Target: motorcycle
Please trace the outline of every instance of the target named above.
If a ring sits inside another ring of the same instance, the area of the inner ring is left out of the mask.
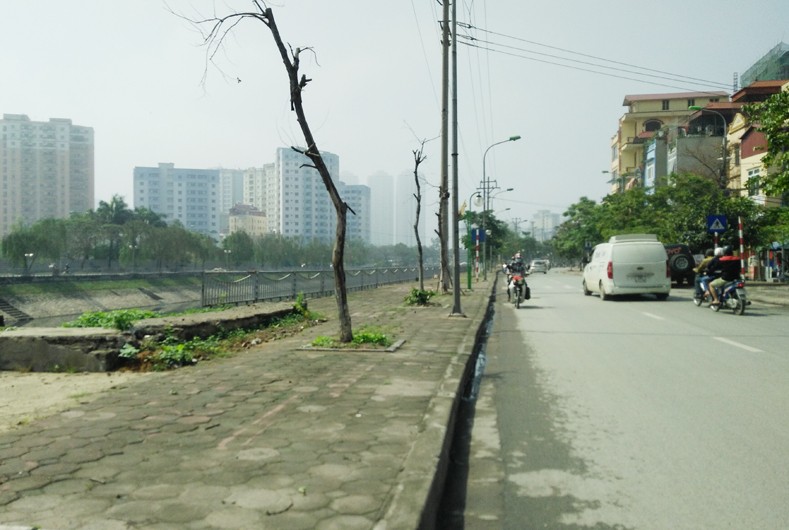
[[[718,311],[722,308],[731,309],[734,314],[741,315],[745,312],[745,306],[750,304],[747,298],[744,281],[740,280],[734,280],[725,284],[718,292],[719,305],[711,305],[710,308],[714,311]]]
[[[526,282],[525,277],[523,274],[516,272],[511,275],[511,279],[509,285],[514,297],[514,303],[517,309],[519,308],[522,301],[530,299],[530,290]]]
[[[710,308],[716,312],[722,308],[731,309],[734,314],[741,315],[744,313],[746,305],[750,305],[743,280],[740,279],[728,282],[717,292],[720,305],[714,305],[710,304]],[[700,286],[702,290],[702,294],[698,293],[694,294],[694,302],[697,306],[701,306],[708,298],[708,281],[702,279]]]

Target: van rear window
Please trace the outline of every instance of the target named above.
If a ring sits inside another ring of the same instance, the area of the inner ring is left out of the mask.
[[[617,262],[622,264],[649,263],[665,262],[667,258],[665,250],[661,244],[656,245],[652,244],[647,245],[631,244],[614,245],[615,258]]]

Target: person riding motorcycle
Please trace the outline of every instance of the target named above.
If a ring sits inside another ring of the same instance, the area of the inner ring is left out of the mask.
[[[712,299],[711,305],[716,306],[721,304],[718,298],[718,289],[723,287],[727,282],[734,281],[740,277],[740,259],[734,256],[731,246],[727,246],[723,248],[723,255],[714,259],[708,267],[708,270],[715,268],[720,269],[720,275],[708,283],[708,291]]]
[[[709,264],[714,258],[714,250],[711,248],[706,250],[704,258],[700,262],[693,270],[696,272],[694,281],[695,295],[698,299],[705,295],[701,287],[702,278],[704,277],[706,269]]]
[[[512,258],[510,262],[507,266],[508,273],[507,292],[509,301],[515,288],[514,276],[517,275],[524,279],[524,286],[525,290],[524,295],[527,300],[529,298],[525,295],[529,292],[525,283],[526,267],[524,262],[520,253],[516,253]]]

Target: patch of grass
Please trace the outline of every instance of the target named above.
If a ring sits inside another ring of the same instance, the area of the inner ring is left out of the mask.
[[[135,309],[126,309],[104,312],[87,312],[82,314],[76,320],[64,323],[62,327],[74,328],[89,327],[97,327],[125,331],[131,328],[134,322],[140,320],[159,316],[159,313],[151,311]]]
[[[315,338],[311,344],[314,347],[340,349],[372,347],[380,347],[385,348],[391,346],[393,342],[391,338],[382,330],[376,327],[364,327],[354,332],[351,343],[342,343],[334,338],[326,336],[320,336]]]
[[[137,344],[126,343],[121,350],[119,355],[128,369],[138,371],[162,371],[195,364],[200,361],[229,356],[235,351],[252,347],[268,341],[299,333],[306,327],[318,324],[320,320],[306,318],[297,312],[273,320],[263,327],[249,330],[240,329],[221,332],[206,338],[195,338],[185,341],[170,333],[166,333],[163,340],[148,338]]]

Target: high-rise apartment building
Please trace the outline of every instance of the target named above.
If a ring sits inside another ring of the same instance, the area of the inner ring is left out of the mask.
[[[220,238],[220,171],[216,169],[195,169],[175,168],[173,163],[161,163],[156,167],[134,167],[134,207],[145,207],[163,216],[168,223],[178,220],[186,229],[207,235],[217,240]]]
[[[4,114],[0,124],[0,237],[8,234],[15,223],[31,224],[44,218],[66,218],[73,212],[86,212],[94,207],[94,133],[91,127],[73,125],[70,119],[51,119],[47,122],[33,122],[26,115]]]
[[[540,210],[535,213],[530,222],[530,227],[532,236],[536,241],[543,242],[549,241],[555,234],[561,222],[561,215],[546,210]]]
[[[371,196],[373,213],[371,237],[372,243],[379,246],[385,246],[403,244],[410,246],[416,246],[416,239],[413,227],[416,220],[416,186],[412,172],[404,172],[395,178],[388,174],[380,172],[369,177],[368,182],[371,192]],[[426,221],[428,217],[428,203],[432,201],[428,194],[433,190],[422,186],[422,202],[419,222],[420,238],[423,245],[427,244],[426,231]]]
[[[369,187],[364,185],[355,185],[345,184],[341,182],[339,189],[340,195],[353,211],[355,213],[348,212],[346,220],[346,238],[349,240],[359,240],[369,243],[371,239],[371,191]]]
[[[304,155],[290,148],[277,148],[273,176],[267,180],[265,212],[269,223],[269,230],[287,237],[297,237],[305,241],[316,240],[333,241],[336,223],[334,208],[319,173],[311,165],[311,161]],[[328,152],[322,152],[322,157],[336,186],[339,181],[339,156]]]
[[[231,169],[219,168],[219,201],[220,223],[219,229],[221,234],[226,234],[230,233],[230,220],[229,222],[230,211],[235,205],[243,203],[243,183],[245,171],[238,169]]]

